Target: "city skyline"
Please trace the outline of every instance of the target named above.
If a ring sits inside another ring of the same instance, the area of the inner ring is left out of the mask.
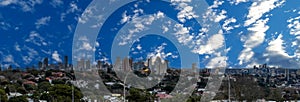
[[[191,10],[190,13],[181,11],[176,5],[177,1],[165,2],[158,1],[144,2],[132,2],[123,7],[119,8],[112,18],[108,19],[104,29],[107,31],[101,31],[97,37],[97,42],[88,42],[89,38],[85,36],[80,37],[80,50],[89,51],[95,51],[95,59],[100,59],[111,63],[113,59],[110,50],[112,43],[113,34],[119,30],[131,36],[120,35],[116,40],[116,44],[121,46],[131,42],[130,51],[128,55],[138,59],[145,59],[151,56],[159,55],[170,61],[171,66],[180,67],[180,59],[186,54],[180,55],[176,44],[164,35],[168,35],[175,36],[175,40],[181,45],[190,45],[192,53],[196,54],[199,59],[199,67],[213,67],[217,65],[220,60],[226,61],[226,67],[250,67],[254,65],[266,63],[274,66],[292,68],[296,68],[300,65],[299,58],[298,42],[297,38],[299,34],[299,9],[297,6],[299,2],[282,0],[262,1],[237,0],[231,1],[214,1],[204,0],[208,5],[202,5],[198,7],[207,7],[202,10],[192,6],[198,2],[182,2],[188,5],[186,9]],[[34,65],[47,56],[49,63],[54,63],[63,62],[64,56],[72,56],[72,43],[77,24],[84,24],[93,18],[98,19],[100,24],[95,24],[91,28],[99,27],[101,24],[100,18],[104,15],[95,15],[86,11],[96,12],[94,9],[86,8],[91,1],[65,1],[57,0],[47,1],[17,2],[18,0],[4,0],[0,2],[0,22],[1,26],[0,33],[2,34],[0,40],[0,63],[2,67],[7,67],[11,65],[14,67],[24,67]],[[212,22],[212,25],[217,24],[221,26],[214,26],[222,31],[213,31],[217,34],[208,34],[211,28],[206,28],[205,24],[200,24],[196,20],[201,19],[205,22]],[[132,37],[137,36],[145,30],[154,30],[163,30],[137,39],[132,39]],[[68,58],[69,63],[74,62],[73,57]],[[202,35],[208,40],[200,40]],[[146,8],[156,7],[158,9],[148,9]],[[189,14],[196,19],[190,19]],[[158,4],[162,6],[151,6],[151,5]],[[219,56],[219,51],[224,52]],[[155,26],[149,26],[152,22]],[[138,30],[134,30],[138,27],[142,27]],[[135,7],[132,10],[129,6]],[[141,25],[136,27],[133,25]],[[125,29],[121,29],[124,25]]]

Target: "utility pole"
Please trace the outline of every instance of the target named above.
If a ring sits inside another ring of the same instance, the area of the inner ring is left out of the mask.
[[[230,86],[231,88],[230,83],[230,78],[229,74],[227,75],[228,81],[228,101],[231,102],[230,97]]]
[[[124,102],[126,102],[126,96],[125,98],[126,92],[125,88],[126,80],[130,71],[129,70],[126,74],[125,78],[124,78],[123,91]]]

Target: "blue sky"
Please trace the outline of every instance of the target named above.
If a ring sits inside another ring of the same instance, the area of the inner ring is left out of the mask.
[[[104,0],[98,2],[104,2],[110,4],[96,9],[91,7],[91,0],[79,0],[75,1],[69,0],[30,0],[26,1],[16,0],[0,0],[0,64],[6,67],[10,65],[17,67],[23,67],[35,65],[45,57],[48,57],[53,64],[62,61],[64,55],[72,56],[73,41],[83,41],[79,43],[80,50],[94,53],[95,56],[84,55],[86,57],[97,60],[112,62],[111,54],[112,45],[116,44],[117,48],[124,48],[121,46],[129,46],[129,52],[124,52],[137,60],[141,60],[155,56],[159,56],[170,61],[171,67],[180,67],[182,60],[187,60],[188,55],[179,53],[182,48],[177,46],[187,46],[186,53],[193,53],[199,58],[198,62],[200,67],[218,67],[222,66],[233,67],[251,67],[254,65],[267,63],[272,66],[294,68],[299,68],[300,49],[298,45],[300,42],[300,7],[299,9],[300,2],[283,0],[200,0],[172,0],[167,2],[163,1],[145,1],[133,2],[119,6],[114,6],[120,4],[118,0]],[[99,29],[96,42],[89,42],[89,37],[82,36],[74,37],[78,28],[88,22],[96,23],[90,27]],[[115,9],[111,14],[101,13],[101,10],[105,10],[105,6]],[[202,3],[207,2],[208,6]],[[108,19],[103,19],[106,15]],[[74,61],[79,57],[74,57]],[[92,18],[97,20],[91,21]]]

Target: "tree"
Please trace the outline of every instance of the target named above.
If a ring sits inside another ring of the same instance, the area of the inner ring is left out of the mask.
[[[28,101],[26,97],[27,96],[14,96],[16,97],[12,97],[7,101],[10,102],[28,102]]]
[[[1,98],[1,102],[7,102],[7,96],[5,90],[1,89],[0,88],[0,93],[1,97],[0,98]]]
[[[49,95],[55,99],[62,99],[59,101],[69,101],[67,100],[72,99],[72,86],[67,85],[63,84],[57,84],[55,85],[49,89]],[[75,101],[80,101],[80,100],[83,96],[83,94],[81,93],[79,89],[74,86],[74,97]]]
[[[49,82],[45,81],[43,82],[42,82],[38,84],[38,88],[40,92],[48,91],[51,86],[51,84]]]

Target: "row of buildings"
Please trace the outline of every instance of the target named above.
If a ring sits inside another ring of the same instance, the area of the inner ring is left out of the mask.
[[[138,62],[134,63],[132,59],[126,57],[121,60],[121,58],[119,57],[117,57],[114,65],[113,66],[113,70],[118,71],[124,71],[139,70],[147,68],[148,69],[156,74],[162,75],[162,74],[166,73],[167,69],[169,68],[169,64],[167,60],[163,60],[162,58],[158,57],[152,57],[148,59],[144,62]]]

